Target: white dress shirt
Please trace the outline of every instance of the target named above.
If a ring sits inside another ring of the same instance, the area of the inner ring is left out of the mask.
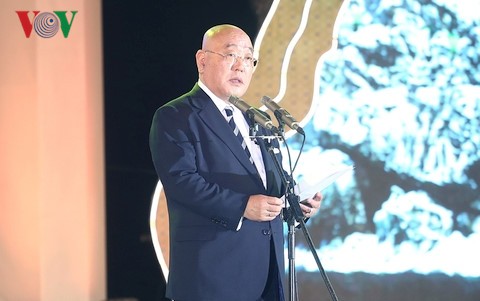
[[[263,184],[265,188],[267,187],[266,178],[266,173],[262,155],[260,147],[250,138],[249,133],[249,126],[247,122],[244,117],[243,113],[237,108],[233,105],[222,100],[216,96],[199,80],[198,82],[199,86],[212,100],[215,105],[225,118],[228,121],[225,111],[227,107],[232,110],[233,114],[234,121],[238,128],[241,134],[252,157],[254,164],[257,169],[262,180]]]

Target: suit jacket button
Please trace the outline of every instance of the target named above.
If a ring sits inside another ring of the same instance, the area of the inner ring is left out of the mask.
[[[271,231],[267,229],[263,229],[262,232],[263,235],[270,235],[271,233]]]

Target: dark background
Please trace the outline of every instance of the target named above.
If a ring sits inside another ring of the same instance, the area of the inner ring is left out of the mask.
[[[103,32],[104,54],[106,167],[107,272],[108,298],[132,297],[142,301],[163,299],[165,285],[150,237],[149,224],[149,215],[151,200],[157,180],[150,156],[148,137],[151,119],[157,107],[191,89],[198,78],[194,55],[201,46],[202,36],[207,29],[217,24],[228,23],[241,27],[253,38],[258,29],[258,17],[249,1],[125,1],[103,0]]]

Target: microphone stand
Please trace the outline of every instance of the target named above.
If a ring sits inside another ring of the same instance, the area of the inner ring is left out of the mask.
[[[279,161],[275,154],[275,149],[272,145],[271,140],[272,137],[257,137],[264,139],[266,146],[278,172],[281,176],[281,180],[286,188],[286,192],[285,197],[290,205],[290,209],[284,208],[284,220],[288,226],[288,249],[289,287],[289,300],[292,301],[298,300],[298,296],[297,281],[295,263],[295,222],[297,222],[302,230],[310,250],[315,260],[326,286],[333,301],[338,301],[338,300],[330,281],[321,263],[310,235],[307,228],[306,228],[304,216],[300,206],[300,198],[294,191],[293,175],[289,175],[291,181],[287,178]],[[284,122],[275,114],[279,123],[279,132],[281,133],[281,137],[284,141]],[[251,122],[250,133],[256,134],[254,122]],[[273,137],[278,139],[278,136]],[[252,121],[253,118],[249,116]]]

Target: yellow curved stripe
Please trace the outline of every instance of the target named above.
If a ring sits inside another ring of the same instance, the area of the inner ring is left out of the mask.
[[[343,1],[335,0],[324,1],[318,0],[279,0],[273,2],[272,7],[265,21],[255,42],[255,46],[260,62],[256,70],[249,90],[243,98],[254,106],[261,107],[260,99],[265,95],[269,96],[278,102],[302,123],[307,122],[307,117],[312,115],[311,109],[318,91],[317,71],[321,56],[334,46],[334,29],[338,13]]]

